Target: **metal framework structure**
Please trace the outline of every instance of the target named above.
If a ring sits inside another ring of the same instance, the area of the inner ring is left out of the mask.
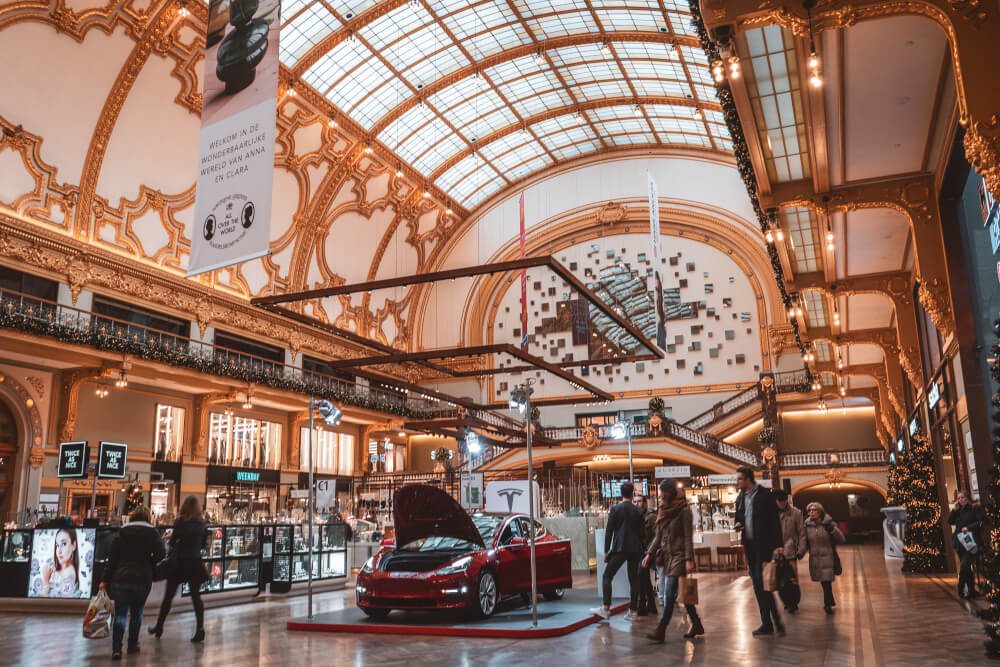
[[[296,85],[308,84],[354,124],[425,178],[425,185],[448,193],[458,206],[470,210],[504,188],[528,176],[578,156],[637,146],[685,146],[727,152],[733,148],[716,98],[709,65],[696,39],[686,0],[585,0],[578,2],[491,0],[460,2],[453,0],[354,0],[290,0],[282,5],[281,60]]]

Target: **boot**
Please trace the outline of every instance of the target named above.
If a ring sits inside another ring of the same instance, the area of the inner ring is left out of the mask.
[[[662,622],[658,622],[658,624],[654,631],[647,635],[649,639],[657,643],[663,643],[665,639],[665,635],[667,624]]]
[[[706,634],[700,618],[693,620],[689,632],[683,635],[685,639],[691,639],[697,636]]]
[[[204,641],[205,637],[205,633],[203,628],[198,628],[194,636],[192,637],[191,642],[195,643],[199,643]]]

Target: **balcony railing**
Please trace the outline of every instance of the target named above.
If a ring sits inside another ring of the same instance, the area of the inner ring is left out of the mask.
[[[0,289],[0,326],[38,335],[49,336],[69,343],[87,345],[238,380],[333,400],[345,404],[420,419],[432,418],[443,413],[458,412],[459,408],[453,404],[426,397],[411,397],[395,392],[385,391],[325,374],[309,371],[269,359],[168,333],[159,330],[17,292]]]
[[[884,450],[880,449],[872,450],[855,450],[836,452],[821,452],[786,454],[779,456],[779,464],[782,469],[789,468],[800,468],[862,466],[888,466],[888,455]]]

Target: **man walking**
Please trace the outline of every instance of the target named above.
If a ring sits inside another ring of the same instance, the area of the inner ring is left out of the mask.
[[[623,565],[626,565],[630,591],[630,607],[624,618],[628,621],[632,621],[637,610],[637,588],[635,580],[640,560],[643,523],[642,511],[632,502],[634,486],[632,482],[624,482],[621,487],[622,501],[612,507],[608,517],[605,533],[604,556],[605,567],[602,580],[603,606],[591,611],[607,620],[610,616],[613,577]]]
[[[805,525],[802,511],[792,505],[785,490],[779,489],[773,492],[780,520],[783,546],[775,550],[774,557],[783,556],[791,568],[797,580],[797,560],[805,553],[807,546]],[[798,608],[798,598],[786,599],[784,589],[780,592],[786,611],[794,614]],[[793,587],[793,593],[797,588]]]
[[[756,484],[753,469],[741,466],[737,471],[737,488],[741,491],[736,503],[735,529],[742,532],[741,541],[743,545],[749,573],[760,612],[761,626],[752,632],[753,636],[770,635],[777,631],[783,634],[785,630],[777,610],[773,592],[764,590],[762,572],[764,563],[772,561],[775,549],[783,547],[780,521],[776,504],[771,491]]]
[[[638,572],[639,580],[637,586],[637,616],[645,616],[651,613],[655,615],[657,611],[651,577],[651,568],[642,566],[641,561]],[[642,549],[646,551],[656,532],[656,522],[657,514],[648,509],[648,498],[640,496],[636,500],[636,504],[643,514]]]
[[[959,539],[960,534],[971,535],[977,546],[980,544],[978,530],[982,522],[982,518],[979,508],[970,503],[967,494],[960,489],[956,496],[956,502],[948,516],[948,522],[955,527],[952,541],[954,550],[960,557],[960,562],[958,582],[958,593],[960,598],[972,599],[976,596],[973,566],[977,555],[968,550]]]

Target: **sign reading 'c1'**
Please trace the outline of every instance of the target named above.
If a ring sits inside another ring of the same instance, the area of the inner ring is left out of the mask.
[[[99,478],[111,478],[120,479],[124,478],[126,473],[127,445],[123,443],[115,443],[102,441],[99,446],[98,467],[97,474]]]

